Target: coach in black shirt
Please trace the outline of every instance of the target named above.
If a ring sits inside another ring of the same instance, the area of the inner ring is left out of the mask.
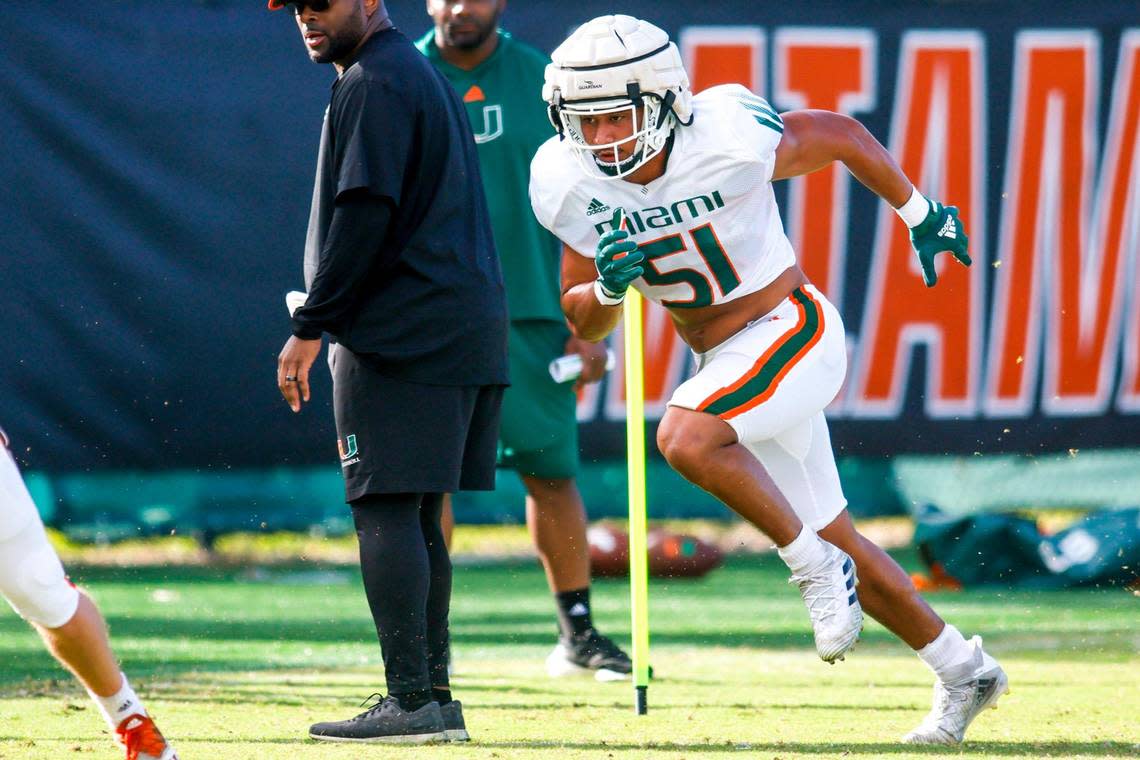
[[[317,0],[293,3],[270,0],[270,9],[287,5],[293,11],[312,61],[334,64],[338,73],[323,127],[305,253],[306,303],[293,314],[293,334],[278,357],[278,386],[295,413],[309,397],[308,374],[327,332],[335,342],[328,350],[342,468],[358,536],[365,589],[381,643],[389,695],[352,720],[314,725],[309,734],[315,739],[413,742],[467,738],[459,703],[451,699],[447,673],[448,622],[452,570],[439,525],[442,494],[462,489],[492,489],[501,392],[507,381],[505,296],[464,107],[450,86],[389,20],[382,0]]]

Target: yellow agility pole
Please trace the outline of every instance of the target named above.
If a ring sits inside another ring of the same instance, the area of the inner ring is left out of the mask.
[[[642,297],[632,286],[626,296],[624,308],[624,335],[625,381],[627,416],[627,467],[628,483],[630,576],[632,629],[632,654],[635,709],[637,715],[647,714],[647,693],[649,678],[649,662],[648,578],[645,429],[644,406],[643,338]]]

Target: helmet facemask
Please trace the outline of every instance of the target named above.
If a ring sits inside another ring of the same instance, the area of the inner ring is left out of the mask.
[[[627,83],[627,97],[622,99],[606,98],[576,100],[569,102],[560,100],[550,108],[551,120],[561,136],[568,138],[567,142],[584,171],[604,179],[618,179],[629,175],[659,154],[664,148],[678,120],[671,106],[676,96],[668,91],[663,98],[656,93],[641,93],[638,83]],[[587,117],[603,118],[628,111],[632,129],[630,135],[610,143],[589,143],[580,123]],[[631,142],[635,143],[632,153],[623,159],[618,148]]]

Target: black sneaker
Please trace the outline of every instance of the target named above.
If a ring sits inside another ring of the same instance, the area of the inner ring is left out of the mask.
[[[396,743],[419,744],[445,740],[446,733],[439,704],[433,701],[413,712],[408,712],[401,708],[396,698],[374,694],[380,700],[363,713],[345,721],[318,723],[310,727],[309,736],[316,740],[342,742]]]
[[[589,629],[584,635],[560,638],[558,644],[546,660],[547,671],[550,676],[557,677],[578,674],[591,674],[599,681],[612,681],[629,679],[632,671],[632,662],[628,655],[610,639],[597,633],[594,629]]]
[[[444,726],[445,740],[451,742],[465,742],[471,739],[466,729],[460,701],[453,700],[440,706],[440,710]]]

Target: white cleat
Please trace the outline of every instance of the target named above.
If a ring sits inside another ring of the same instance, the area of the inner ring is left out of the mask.
[[[837,660],[842,660],[845,654],[853,648],[863,627],[863,614],[855,589],[858,583],[855,567],[849,555],[831,544],[825,542],[827,559],[821,566],[802,576],[793,575],[789,581],[799,587],[801,595],[808,609],[813,629],[816,648],[821,659],[832,664]]]
[[[985,708],[996,707],[997,699],[1009,690],[1007,676],[998,663],[983,651],[980,637],[974,636],[970,642],[974,647],[975,668],[966,680],[950,684],[937,680],[934,686],[933,708],[918,727],[903,737],[902,742],[913,744],[955,745],[962,742],[966,730],[970,724]]]

